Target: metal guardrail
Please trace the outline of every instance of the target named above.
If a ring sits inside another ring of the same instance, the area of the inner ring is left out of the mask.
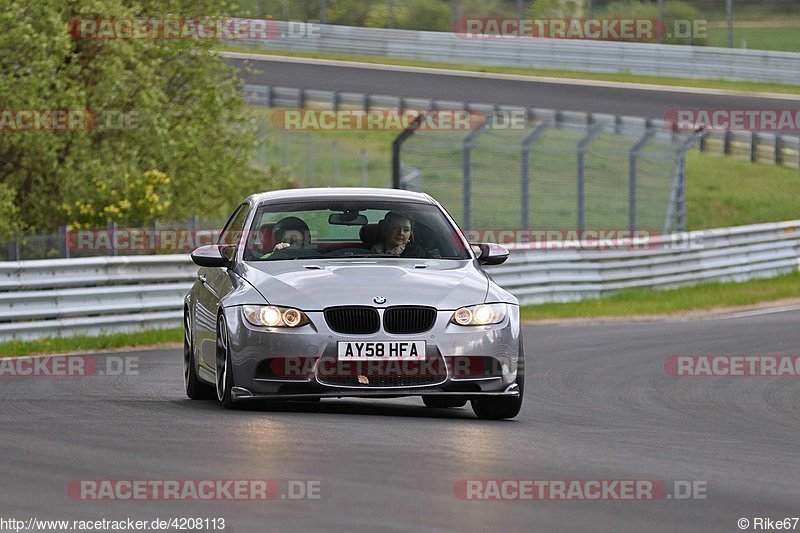
[[[182,318],[182,302],[194,279],[197,268],[187,255],[160,255],[154,256],[99,257],[74,259],[43,260],[0,263],[0,340],[21,340],[53,336],[96,335],[105,333],[124,332],[180,326]]]
[[[600,296],[626,288],[649,287],[661,289],[713,281],[737,281],[775,276],[797,270],[800,251],[800,220],[787,222],[755,225],[677,234],[648,241],[648,249],[628,250],[563,249],[571,243],[548,243],[540,249],[534,244],[512,246],[512,254],[504,265],[488,268],[494,280],[517,296],[522,304],[567,301]],[[91,335],[181,326],[183,298],[193,282],[197,268],[186,254],[167,256],[139,256],[29,261],[0,264],[0,341],[29,339],[51,336]]]
[[[506,39],[465,38],[454,33],[320,25],[318,34],[295,38],[280,38],[256,43],[268,49],[322,53],[352,54],[404,58],[459,64],[477,64],[597,72],[611,72],[666,76],[800,84],[800,53],[641,43],[536,38]],[[289,34],[288,22],[280,22],[280,35]]]
[[[514,246],[508,262],[490,270],[493,279],[518,297],[522,305],[572,301],[601,296],[620,290],[643,287],[665,289],[713,281],[726,282],[772,277],[797,270],[800,258],[800,220],[675,234],[649,240],[645,249],[597,249],[591,245],[583,249],[568,249],[568,243],[554,243]]]

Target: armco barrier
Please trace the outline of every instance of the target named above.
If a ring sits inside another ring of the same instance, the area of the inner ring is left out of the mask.
[[[625,42],[536,38],[506,39],[465,38],[449,32],[414,31],[327,25],[320,25],[318,34],[295,38],[279,38],[259,42],[264,48],[297,52],[368,55],[434,61],[453,64],[477,64],[597,72],[610,72],[666,76],[800,84],[800,53]],[[280,22],[281,34],[288,34],[288,22]]]
[[[647,249],[576,249],[568,242],[536,244],[516,244],[507,263],[488,269],[494,280],[517,296],[522,304],[578,300],[636,287],[668,288],[712,281],[735,281],[771,277],[797,270],[800,251],[800,220],[675,234],[647,243]],[[54,336],[89,335],[181,326],[182,300],[195,278],[197,268],[187,255],[107,257],[0,263],[0,341]]]

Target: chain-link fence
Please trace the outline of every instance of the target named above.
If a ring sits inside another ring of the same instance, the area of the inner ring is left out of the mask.
[[[553,230],[582,232],[589,230],[668,232],[685,230],[685,169],[683,163],[685,150],[700,140],[700,135],[675,133],[652,126],[645,121],[620,123],[595,117],[588,124],[566,114],[536,113],[522,127],[496,129],[490,117],[483,126],[467,132],[420,130],[405,142],[401,151],[403,174],[400,181],[404,188],[424,191],[439,199],[465,230]]]
[[[256,165],[264,167],[278,166],[289,172],[298,186],[303,187],[351,186],[372,187],[389,187],[389,163],[386,157],[366,148],[324,137],[317,133],[306,131],[295,131],[276,128],[263,117],[259,117],[259,141],[255,161]]]

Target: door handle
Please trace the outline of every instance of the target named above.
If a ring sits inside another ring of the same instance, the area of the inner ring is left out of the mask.
[[[205,275],[201,274],[198,274],[197,276],[197,280],[204,284],[207,280]]]

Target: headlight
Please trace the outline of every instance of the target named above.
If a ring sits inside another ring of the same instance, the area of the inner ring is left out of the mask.
[[[464,326],[474,326],[500,323],[505,319],[507,311],[506,304],[499,303],[493,304],[482,304],[460,308],[456,310],[450,322]]]
[[[302,326],[311,322],[302,311],[292,308],[273,306],[261,306],[243,305],[244,315],[248,322],[256,326],[277,327],[285,327],[292,328]]]

